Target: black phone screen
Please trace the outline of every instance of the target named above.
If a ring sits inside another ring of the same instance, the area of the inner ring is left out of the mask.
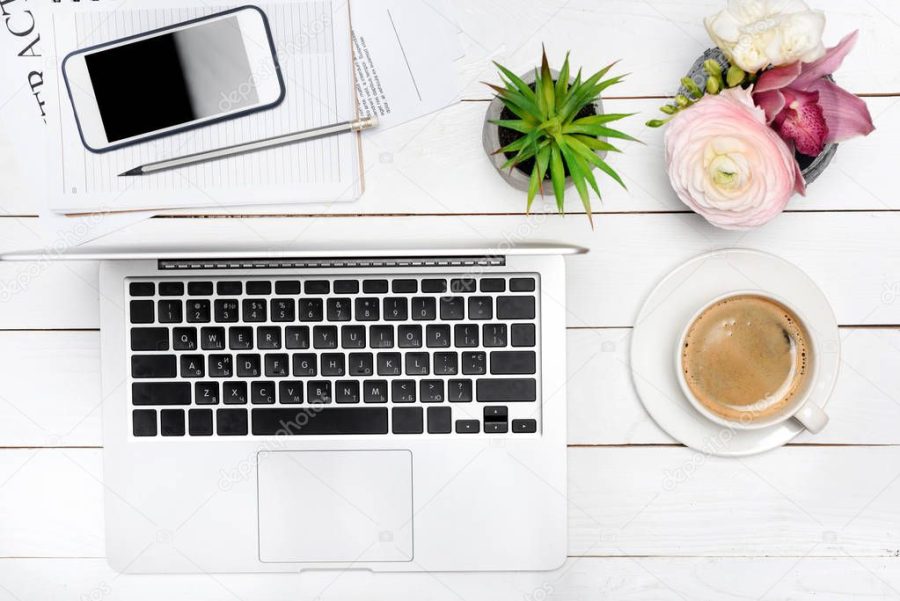
[[[256,105],[259,100],[237,16],[198,23],[183,29],[85,55],[85,61],[107,138],[112,142]]]

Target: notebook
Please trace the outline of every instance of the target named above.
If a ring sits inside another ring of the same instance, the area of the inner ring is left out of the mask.
[[[48,121],[59,144],[48,145],[48,183],[51,209],[62,213],[247,205],[354,200],[362,193],[362,175],[358,134],[344,134],[141,177],[118,177],[122,172],[145,163],[352,119],[355,115],[348,2],[340,0],[269,1],[258,5],[268,16],[286,87],[285,101],[273,109],[102,154],[92,153],[82,145],[59,66],[63,58],[74,50],[219,12],[245,3],[223,2],[213,5],[185,0],[124,0],[113,7],[106,3],[50,5],[45,16],[52,40],[46,86],[56,101],[56,116]]]

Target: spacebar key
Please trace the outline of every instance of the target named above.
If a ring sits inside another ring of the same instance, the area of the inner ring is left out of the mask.
[[[337,408],[325,408],[315,405],[304,408],[267,409],[261,408],[252,410],[252,431],[254,435],[339,435],[388,434],[388,409],[383,407]]]

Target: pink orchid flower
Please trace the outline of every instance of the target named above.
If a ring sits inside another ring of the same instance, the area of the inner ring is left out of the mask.
[[[857,41],[858,35],[857,30],[843,39],[837,46],[827,50],[823,57],[811,63],[799,62],[771,69],[762,74],[753,89],[753,97],[755,104],[764,110],[768,122],[786,142],[793,145],[799,153],[809,156],[817,156],[827,144],[842,142],[854,137],[867,135],[875,129],[867,106],[863,100],[841,88],[826,77],[838,69]]]

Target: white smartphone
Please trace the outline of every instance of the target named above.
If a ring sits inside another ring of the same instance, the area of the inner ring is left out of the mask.
[[[285,88],[266,15],[258,7],[246,6],[73,52],[63,59],[62,70],[83,144],[92,152],[104,152],[273,107],[284,99]]]

